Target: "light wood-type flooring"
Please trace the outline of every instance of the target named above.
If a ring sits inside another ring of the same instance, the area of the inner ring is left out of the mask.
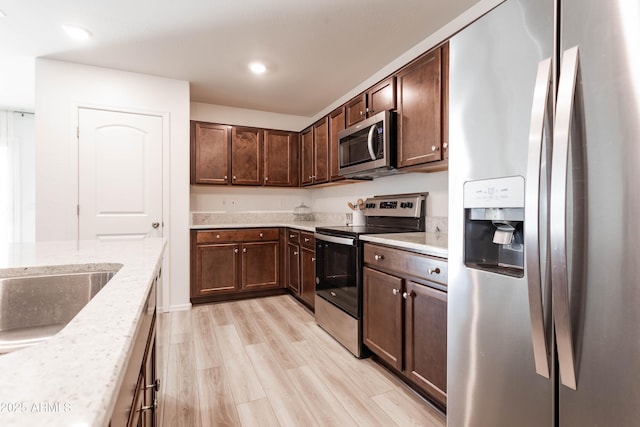
[[[282,296],[195,306],[192,310],[159,315],[158,327],[159,340],[158,355],[162,381],[158,417],[164,427],[196,426],[289,426],[296,427],[319,426],[385,426],[446,426],[445,418],[401,384],[396,378],[370,359],[358,360],[316,325],[312,314],[290,296]]]

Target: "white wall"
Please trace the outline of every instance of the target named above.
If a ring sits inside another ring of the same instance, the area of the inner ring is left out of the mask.
[[[283,188],[229,186],[191,186],[191,212],[235,212],[258,211],[283,211],[292,212],[294,208],[304,202],[307,206],[311,206],[312,200],[311,190],[296,188],[291,189]]]
[[[201,103],[191,102],[191,120],[210,122],[231,125],[245,126],[283,130],[294,131],[301,131],[312,123],[311,118],[302,116],[297,116],[254,110],[253,110]]]
[[[189,82],[44,59],[37,59],[35,77],[36,149],[36,240],[67,240],[77,238],[75,207],[77,196],[77,142],[76,138],[77,110],[79,105],[100,107],[165,115],[170,122],[164,124],[168,141],[164,141],[163,202],[164,236],[169,239],[165,254],[165,276],[161,305],[165,308],[177,309],[189,307],[189,146]]]

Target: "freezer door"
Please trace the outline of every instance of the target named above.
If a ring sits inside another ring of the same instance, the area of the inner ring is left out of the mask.
[[[536,373],[527,284],[527,268],[523,278],[511,277],[465,267],[463,262],[464,246],[463,186],[468,181],[511,176],[526,176],[531,110],[539,62],[553,55],[553,0],[533,0],[527,1],[509,0],[450,40],[450,95],[449,223],[448,366],[448,426],[537,427],[554,425],[553,381]],[[545,231],[541,230],[541,246],[546,247]],[[545,257],[543,253],[541,277],[545,277]]]
[[[573,122],[570,132],[570,146],[583,146],[585,163],[587,199],[577,205],[569,193],[567,207],[567,223],[571,226],[577,210],[583,210],[586,218],[586,233],[584,247],[586,262],[569,268],[569,283],[573,274],[583,274],[584,278],[569,287],[569,316],[575,362],[575,390],[562,384],[559,389],[559,422],[562,427],[638,425],[640,418],[640,339],[638,332],[640,321],[640,265],[638,258],[640,247],[640,163],[640,64],[639,33],[640,3],[636,0],[625,0],[606,2],[595,0],[562,0],[561,5],[561,26],[560,45],[563,52],[577,46],[579,61],[577,89],[583,100],[574,103],[570,118],[585,121],[578,130]],[[569,260],[575,258],[570,226],[567,241]],[[574,169],[570,154],[568,170]],[[569,187],[575,184],[569,172]],[[563,106],[558,99],[558,114]],[[563,355],[559,354],[561,364]]]

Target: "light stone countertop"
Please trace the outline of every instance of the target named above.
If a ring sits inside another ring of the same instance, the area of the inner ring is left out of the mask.
[[[366,235],[360,236],[361,240],[381,244],[437,257],[448,258],[448,235],[444,233],[412,232],[410,233],[397,233]]]
[[[65,328],[52,338],[37,345],[0,356],[0,426],[107,426],[120,388],[133,345],[133,341],[155,273],[160,266],[166,240],[157,238],[138,241],[74,241],[26,243],[0,247],[0,270],[0,277],[12,275],[17,271],[40,273],[62,272],[82,263],[90,270],[93,264],[122,264],[121,268],[107,284],[78,314]]]
[[[278,212],[247,212],[229,213],[207,212],[196,212],[192,214],[192,222],[191,229],[233,228],[267,227],[288,227],[310,232],[314,232],[316,227],[346,225],[346,216],[343,214],[314,214],[315,221],[304,221],[296,220],[295,215],[290,213]]]
[[[338,225],[336,224],[328,224],[317,221],[290,221],[292,222],[280,221],[275,222],[261,221],[263,222],[227,223],[205,224],[195,225],[191,225],[190,229],[196,230],[232,228],[251,228],[262,227],[266,228],[281,227],[287,227],[309,232],[314,232],[316,227],[320,227],[330,225]]]

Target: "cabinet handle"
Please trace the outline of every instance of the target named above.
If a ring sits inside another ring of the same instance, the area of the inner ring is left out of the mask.
[[[226,175],[224,175],[224,180],[227,180],[228,178],[228,176]]]
[[[446,149],[448,148],[448,143],[446,142],[444,143],[443,144],[443,148]]]
[[[235,180],[236,180],[236,176],[233,176],[232,179]]]
[[[316,260],[315,256],[314,258],[313,256],[311,259],[312,262],[315,262]]]
[[[409,297],[413,297],[414,295],[413,291],[409,291],[411,292],[404,292],[402,295],[405,300],[409,298]]]
[[[395,289],[395,287],[392,291],[394,295],[398,295],[400,293],[400,289]]]
[[[238,248],[234,249],[234,253],[236,253],[236,254],[240,251],[237,249]]]
[[[220,239],[221,236],[218,234],[216,235],[216,239]]]
[[[270,179],[267,177],[265,177],[265,181],[268,181]]]
[[[144,406],[137,410],[137,412],[145,412],[151,410],[156,410],[157,406],[157,399],[154,399],[153,404],[148,406]]]
[[[247,249],[245,248],[243,248],[243,253],[246,253],[247,251]]]
[[[290,234],[289,237],[291,239],[292,239],[296,236],[294,234]]]
[[[259,236],[261,239],[264,235],[265,234],[261,232],[259,235]]]
[[[364,113],[363,111],[359,111],[359,115],[361,116],[365,114]]]
[[[304,240],[304,242],[309,242],[310,240],[310,239],[305,237]]]
[[[374,259],[377,261],[383,260],[384,258],[384,256],[382,255],[376,255],[378,254],[374,255]]]
[[[432,269],[430,268],[427,270],[428,274],[432,275],[433,274],[440,274],[440,269],[438,268]]]
[[[298,251],[294,251],[293,253],[296,257],[298,255]]]
[[[434,146],[431,147],[433,153],[434,152],[435,152],[439,150],[439,147],[434,145]]]
[[[154,383],[152,384],[147,385],[143,388],[147,389],[151,388],[155,390],[153,391],[159,391],[160,385],[160,379],[156,379]]]

